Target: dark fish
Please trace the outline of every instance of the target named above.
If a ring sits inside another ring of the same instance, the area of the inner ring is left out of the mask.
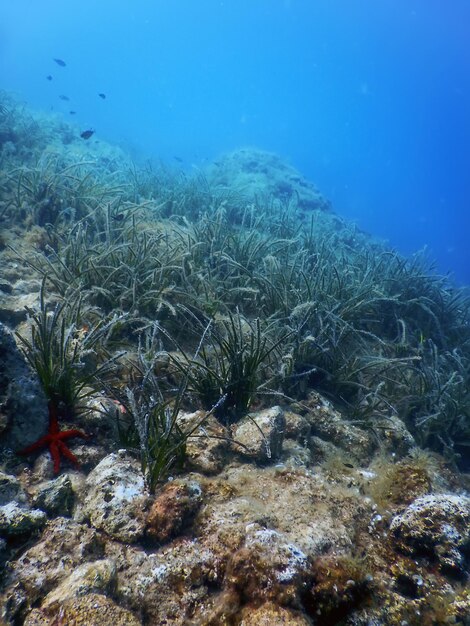
[[[353,469],[354,467],[355,466],[349,463],[343,463],[344,466],[350,469]]]
[[[69,112],[70,115],[75,115],[76,113],[77,112],[72,110],[70,111]]]
[[[52,75],[47,75],[46,78],[49,82],[50,81],[53,79]]]
[[[64,67],[66,66],[66,64],[63,60],[58,58],[55,58],[53,59],[59,66]]]
[[[178,156],[174,156],[173,158],[177,161],[181,163],[183,162],[183,159],[182,158]]]
[[[68,96],[64,95],[60,95],[59,98],[64,101],[68,101],[71,99]]]
[[[121,222],[119,221],[123,221],[124,217],[124,214],[122,213],[119,214],[111,215],[111,218],[116,221]]]
[[[95,131],[92,128],[81,133],[80,135],[83,139],[87,140],[93,135]]]
[[[103,99],[106,99],[106,94],[102,93],[99,93],[98,96]]]

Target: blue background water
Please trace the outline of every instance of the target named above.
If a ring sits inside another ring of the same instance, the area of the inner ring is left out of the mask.
[[[167,160],[180,157],[188,169],[217,157],[220,153],[248,145],[278,152],[298,168],[331,199],[336,211],[406,253],[428,246],[441,271],[452,270],[459,282],[470,284],[470,118],[470,2],[463,0],[106,0],[0,0],[0,86],[16,91],[36,108],[67,112],[72,108],[82,129],[94,127],[99,137],[124,145],[146,155]],[[66,69],[53,62],[54,56],[66,60]],[[70,103],[58,99],[60,93],[71,97]],[[99,99],[98,92],[106,92],[106,100]]]

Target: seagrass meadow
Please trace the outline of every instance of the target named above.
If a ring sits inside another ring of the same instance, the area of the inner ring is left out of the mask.
[[[52,457],[49,480],[73,467],[91,469],[107,454],[127,455],[140,469],[147,495],[153,499],[175,488],[189,518],[202,505],[199,490],[177,482],[201,468],[191,461],[191,450],[205,441],[223,448],[219,458],[251,453],[252,439],[261,438],[262,453],[253,466],[265,467],[282,456],[279,443],[254,416],[278,409],[303,416],[320,405],[370,442],[362,447],[360,436],[334,449],[330,431],[319,423],[300,431],[298,457],[307,449],[312,456],[301,462],[303,479],[316,465],[312,437],[323,475],[335,484],[337,502],[346,496],[335,481],[350,480],[384,517],[435,489],[432,477],[440,470],[456,491],[468,484],[470,433],[470,297],[467,289],[455,287],[450,277],[438,275],[423,253],[407,258],[340,218],[314,185],[275,155],[251,148],[236,150],[204,168],[186,172],[165,164],[136,164],[121,150],[94,138],[85,141],[77,128],[57,117],[34,113],[4,91],[0,95],[0,321],[10,332],[36,380],[43,403],[43,417],[21,418],[11,402],[7,370],[0,375],[0,450],[3,475],[42,474],[38,462],[49,463],[48,446]],[[347,621],[354,611],[374,609],[374,598],[402,620],[376,623],[414,623],[407,612],[414,601],[429,625],[445,623],[449,615],[466,624],[469,597],[458,596],[467,570],[468,544],[459,565],[445,567],[458,582],[453,598],[436,591],[437,580],[424,593],[417,582],[423,570],[393,556],[384,539],[380,559],[365,561],[357,547],[325,562],[289,553],[299,567],[308,571],[296,590],[283,595],[276,586],[267,599],[259,591],[260,566],[247,573],[242,555],[213,577],[205,597],[223,594],[223,611],[203,619],[202,598],[191,597],[191,619],[151,613],[158,609],[138,609],[138,601],[120,585],[114,595],[94,588],[88,591],[116,601],[142,623],[229,624],[364,624],[373,622]],[[27,621],[31,611],[53,611],[51,602],[39,608],[40,594],[30,589],[22,600],[11,601],[5,613],[7,623],[53,623]],[[154,510],[143,541],[147,554],[176,534],[174,527],[161,531],[161,510]],[[31,536],[23,530],[6,538],[4,552],[10,577],[14,562],[31,546]],[[292,611],[291,621],[249,622],[266,600],[281,611]],[[376,570],[393,560],[393,594],[371,582]],[[384,431],[403,432],[411,443],[406,450],[384,444]],[[365,471],[365,466],[378,477],[368,486]],[[238,483],[230,476],[225,498]],[[225,467],[222,461],[207,473],[215,475]],[[289,425],[283,422],[278,430],[289,438]],[[78,451],[67,439],[81,437]],[[86,457],[95,443],[102,452]],[[285,484],[296,478],[283,469]],[[247,579],[248,590],[240,588],[240,578]],[[270,417],[270,427],[276,429],[276,417]],[[333,593],[334,583],[345,593]]]
[[[1,167],[0,206],[3,269],[13,260],[44,281],[47,296],[61,302],[62,318],[77,329],[94,327],[106,317],[116,316],[116,327],[104,337],[99,349],[135,349],[152,336],[150,351],[178,351],[174,370],[188,371],[187,392],[195,395],[202,408],[209,409],[229,393],[219,412],[232,420],[248,408],[251,401],[262,404],[271,393],[301,400],[310,388],[322,392],[351,417],[373,428],[376,415],[396,414],[422,445],[444,453],[456,463],[467,464],[470,441],[470,336],[468,291],[455,288],[448,278],[433,274],[432,267],[421,254],[407,260],[336,216],[315,188],[276,156],[251,149],[232,153],[204,171],[189,175],[160,165],[137,167],[116,149],[99,142],[89,147],[72,127],[57,120],[36,117],[4,93],[0,110]],[[171,394],[172,384],[162,379],[162,394]],[[77,297],[82,303],[77,316]]]

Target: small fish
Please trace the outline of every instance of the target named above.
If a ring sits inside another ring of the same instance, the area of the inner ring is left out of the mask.
[[[64,95],[60,95],[59,98],[60,99],[64,101],[68,101],[71,99],[68,96]]]
[[[53,59],[59,66],[64,67],[66,66],[66,64],[63,60],[58,58],[55,58]]]
[[[173,158],[178,162],[182,163],[183,161],[184,160],[180,157],[175,155]]]
[[[98,96],[102,99],[106,99],[106,94],[102,93],[99,93]]]
[[[46,78],[48,81],[52,81],[53,77],[52,75],[47,75]]]
[[[90,130],[83,131],[80,135],[83,139],[87,140],[93,135],[95,131],[92,129],[88,129]]]
[[[118,213],[120,214],[111,215],[111,218],[116,221],[120,222],[124,220],[124,214],[122,213]]]
[[[70,113],[68,114],[72,115],[76,115],[76,111],[72,110],[68,112]]]

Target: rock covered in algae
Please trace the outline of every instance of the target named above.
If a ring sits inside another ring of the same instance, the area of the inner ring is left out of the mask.
[[[330,204],[321,194],[317,188],[294,168],[288,164],[276,154],[252,148],[244,148],[221,156],[215,163],[208,173],[208,178],[213,185],[228,188],[237,189],[243,196],[246,202],[253,202],[262,198],[270,198],[285,203],[291,200],[295,201],[300,212],[307,213],[316,210],[327,211],[331,209]]]
[[[331,403],[315,392],[311,392],[306,400],[303,404],[309,409],[305,417],[306,417],[311,426],[311,434],[332,443],[338,447],[345,450],[352,456],[363,461],[371,456],[375,443],[370,435],[363,430],[344,419],[339,412],[334,409]]]
[[[25,551],[17,560],[12,562],[6,576],[3,598],[2,597],[4,617],[14,621],[19,611],[32,605],[47,594],[78,566],[87,561],[95,560],[103,555],[103,544],[95,530],[66,518],[58,518],[48,523],[38,543]]]
[[[238,626],[310,626],[312,623],[305,615],[297,611],[280,606],[273,603],[266,602],[260,606],[248,606],[243,609],[241,613],[241,620]]]
[[[145,525],[145,519],[144,510],[148,501],[148,496],[139,464],[128,456],[125,451],[121,450],[106,457],[89,473],[86,482],[87,491],[84,502],[83,512],[95,528],[102,530],[112,537],[128,542],[135,542],[143,537]]]
[[[202,489],[200,484],[196,480],[188,479],[178,479],[165,485],[160,493],[156,498],[151,508],[147,517],[147,536],[161,542],[166,541],[172,537],[177,535],[183,528],[189,524],[202,503]]]
[[[216,474],[222,470],[227,457],[227,452],[229,448],[229,439],[227,430],[214,416],[210,415],[206,417],[204,411],[197,411],[192,413],[181,412],[178,416],[178,423],[182,430],[186,432],[193,431],[193,435],[187,440],[186,447],[186,451],[188,466],[195,471],[205,474]]]
[[[0,506],[7,504],[12,501],[19,502],[26,502],[26,496],[19,480],[14,476],[0,471]]]
[[[412,449],[416,447],[416,442],[404,423],[397,415],[392,414],[385,417],[380,415],[374,418],[374,424],[376,436],[380,442],[380,447],[383,454],[388,454],[400,457],[407,455]]]
[[[286,542],[296,545],[308,558],[312,558],[334,547],[338,551],[350,550],[356,526],[363,523],[366,527],[374,512],[373,508],[360,494],[342,489],[327,488],[323,476],[300,469],[255,467],[250,465],[229,468],[221,478],[214,480],[207,488],[212,495],[198,515],[196,531],[217,553],[224,552],[224,557],[242,547],[254,526],[283,534]]]
[[[252,414],[250,414],[242,418],[233,428],[233,438],[235,442],[235,449],[241,454],[259,462],[270,462],[278,460],[282,453],[282,448],[286,421],[283,410],[278,405]]]
[[[35,609],[29,614],[24,622],[24,626],[57,626],[61,624],[69,626],[140,626],[142,622],[128,610],[119,606],[112,599],[100,594],[92,593],[80,597],[72,598],[64,602],[60,607],[53,611],[46,611],[39,609]]]
[[[116,593],[130,609],[136,612],[142,610],[146,617],[145,624],[170,624],[174,626],[191,624],[189,617],[198,606],[205,605],[210,595],[209,588],[217,587],[222,581],[221,565],[215,554],[198,540],[177,538],[177,540],[153,553],[148,553],[132,545],[124,547],[114,544],[109,544],[108,551],[111,557],[117,558],[118,576]]]
[[[13,501],[0,507],[0,533],[6,537],[10,537],[16,535],[30,534],[35,531],[42,528],[46,524],[47,518],[44,512],[38,509],[31,509],[19,505]]]
[[[343,617],[350,614],[357,608],[364,604],[372,592],[373,584],[373,577],[367,570],[364,564],[360,559],[345,555],[337,556],[333,554],[319,556],[314,562],[311,570],[312,578],[304,595],[304,603],[313,609],[318,618],[319,623],[336,624]]]
[[[70,516],[73,505],[74,494],[71,480],[67,473],[53,480],[41,484],[36,487],[32,502],[33,506],[37,507],[52,516]]]
[[[116,580],[116,567],[115,562],[111,559],[101,559],[101,560],[85,563],[78,567],[55,588],[47,595],[41,605],[41,608],[46,608],[63,605],[67,601],[74,598],[86,595],[93,592],[102,593],[112,592],[115,586]]]
[[[113,540],[107,543],[106,554],[117,561],[117,594],[132,611],[143,610],[147,624],[170,623],[174,625],[194,623],[231,623],[247,603],[253,606],[270,602],[290,607],[285,613],[299,605],[304,582],[308,579],[313,558],[327,551],[350,552],[357,527],[366,523],[373,512],[358,494],[325,489],[322,478],[304,471],[257,467],[250,464],[229,468],[222,476],[211,478],[197,477],[202,490],[202,501],[196,514],[191,514],[189,527],[182,527],[180,536],[149,553],[137,545],[125,546]],[[170,502],[177,495],[170,489],[167,494]]]
[[[438,560],[442,569],[463,573],[465,565],[465,557],[470,547],[470,498],[462,495],[449,494],[424,495],[410,504],[404,512],[393,519],[390,526],[390,531],[397,539],[400,550],[407,554],[428,556]]]
[[[252,524],[247,529],[243,545],[229,560],[226,575],[226,581],[229,585],[233,585],[238,592],[251,601],[258,602],[268,600],[276,601],[281,604],[296,603],[298,592],[307,580],[310,563],[306,554],[295,544],[291,542],[285,533],[259,527],[257,524]]]

